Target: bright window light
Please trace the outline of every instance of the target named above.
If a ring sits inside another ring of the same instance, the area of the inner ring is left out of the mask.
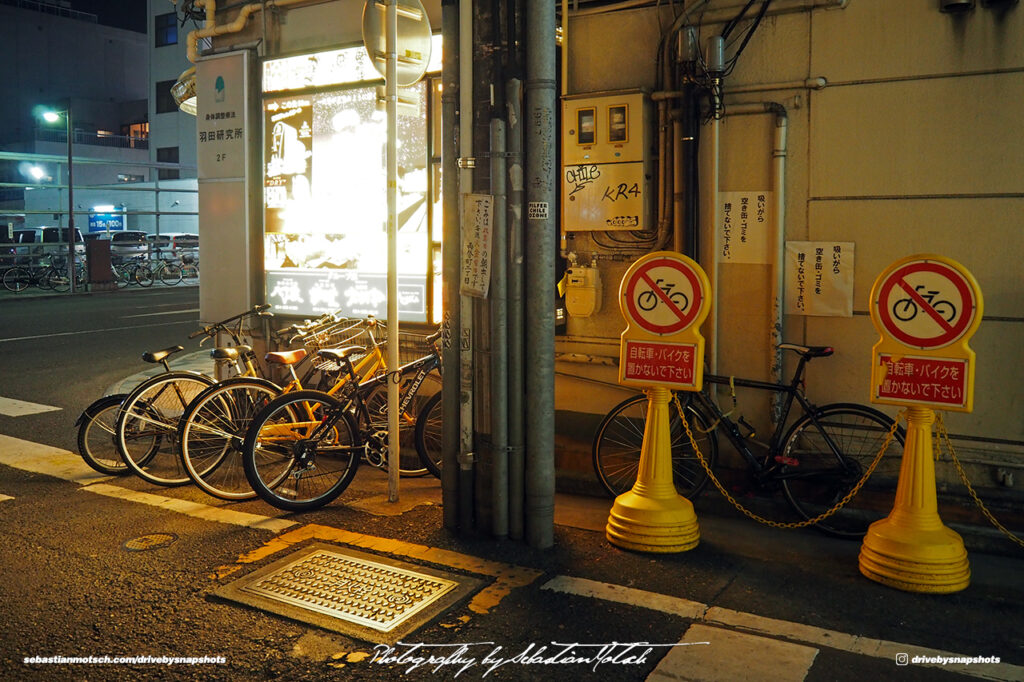
[[[50,123],[54,123],[60,120],[60,114],[56,112],[51,111],[47,111],[42,114],[45,121]]]

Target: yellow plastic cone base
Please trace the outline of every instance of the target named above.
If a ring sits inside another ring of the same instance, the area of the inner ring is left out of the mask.
[[[665,497],[650,497],[639,494],[634,490],[619,496],[613,505],[606,528],[606,536],[610,543],[625,549],[656,553],[669,553],[687,551],[696,547],[699,541],[699,528],[696,515],[691,502],[677,494]]]

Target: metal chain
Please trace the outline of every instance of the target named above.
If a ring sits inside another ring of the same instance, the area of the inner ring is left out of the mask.
[[[718,490],[736,509],[749,518],[757,522],[776,528],[793,529],[802,528],[816,524],[835,514],[847,504],[860,490],[872,474],[891,443],[899,424],[899,420],[903,415],[902,411],[893,422],[882,446],[869,467],[862,477],[850,491],[832,508],[810,519],[798,522],[779,522],[766,519],[745,508],[730,495],[712,471],[697,445],[677,395],[673,393],[673,398],[678,412],[695,453],[709,478]]]
[[[943,441],[948,452],[960,477],[974,501],[988,521],[1011,540],[1024,548],[1024,541],[1000,523],[985,506],[969,480],[959,460],[956,455],[940,413],[936,413],[936,429],[940,438],[940,447]],[[936,458],[938,458],[939,452],[937,447]]]

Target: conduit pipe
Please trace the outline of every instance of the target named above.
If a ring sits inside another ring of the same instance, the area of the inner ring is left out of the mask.
[[[503,113],[499,103],[490,122],[490,175],[493,206],[490,300],[490,337],[491,346],[490,365],[492,466],[491,471],[492,497],[492,533],[495,538],[503,539],[509,535],[508,409],[508,353],[507,284],[506,159],[506,140],[505,121],[500,117]]]
[[[508,129],[507,143],[508,149],[508,279],[508,412],[509,418],[508,435],[509,457],[508,467],[509,515],[509,536],[513,539],[522,539],[524,530],[524,387],[523,260],[523,149],[522,82],[518,79],[511,79],[507,86]]]
[[[850,0],[775,0],[766,12],[766,16],[770,16],[819,9],[844,9],[848,4]],[[618,11],[648,7],[653,7],[660,4],[655,0],[625,0],[621,2],[597,7],[578,10],[571,13],[576,17],[600,15]],[[735,5],[707,10],[702,16],[702,25],[725,22],[734,17],[738,8],[742,6],[742,2]]]
[[[473,530],[473,472],[475,457],[473,450],[474,437],[473,368],[473,300],[468,296],[460,295],[460,361],[459,365],[460,387],[460,436],[459,459],[460,527],[465,533]],[[473,192],[473,169],[475,162],[473,155],[473,0],[459,0],[459,143],[460,165],[459,190],[460,199],[458,210],[461,217],[467,195]],[[460,218],[461,245],[467,236]]]

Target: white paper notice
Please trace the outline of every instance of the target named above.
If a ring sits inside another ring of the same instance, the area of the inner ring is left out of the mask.
[[[786,241],[786,313],[795,315],[852,317],[853,309],[854,265],[854,242]]]
[[[771,229],[772,193],[765,191],[731,191],[719,193],[720,211],[720,223],[717,227],[719,234],[718,262],[757,264],[768,264],[768,246]]]

